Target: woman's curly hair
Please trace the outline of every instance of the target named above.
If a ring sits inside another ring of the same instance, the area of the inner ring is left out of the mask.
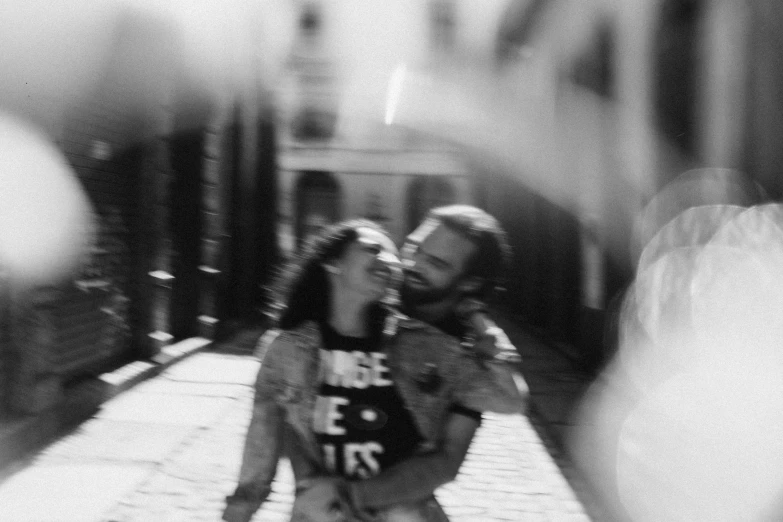
[[[308,239],[300,254],[292,261],[280,267],[275,277],[275,281],[271,287],[272,295],[271,303],[267,314],[275,326],[281,329],[292,329],[307,321],[324,322],[328,321],[330,312],[331,286],[324,265],[341,257],[349,245],[359,237],[358,229],[367,228],[377,231],[388,237],[388,232],[375,222],[364,219],[350,219],[329,226]],[[372,304],[370,311],[371,333],[380,334],[387,312],[388,300]]]

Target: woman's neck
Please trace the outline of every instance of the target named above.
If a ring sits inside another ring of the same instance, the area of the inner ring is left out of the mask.
[[[367,316],[370,303],[363,299],[359,299],[358,296],[345,293],[336,292],[332,294],[331,303],[331,311],[329,319],[329,323],[332,328],[339,333],[346,336],[359,337],[364,337],[368,335],[368,323]]]

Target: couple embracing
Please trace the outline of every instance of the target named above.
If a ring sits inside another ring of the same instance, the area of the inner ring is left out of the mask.
[[[407,238],[401,256],[387,232],[372,221],[352,220],[333,225],[311,240],[299,262],[284,275],[286,283],[278,304],[277,328],[265,334],[258,346],[262,360],[255,387],[255,397],[237,488],[229,498],[222,518],[230,522],[249,521],[269,494],[281,455],[289,457],[297,483],[291,522],[442,522],[448,519],[432,493],[456,477],[484,412],[515,413],[523,411],[526,397],[512,366],[519,357],[503,332],[486,316],[484,306],[498,285],[510,251],[505,236],[496,219],[474,206],[455,205],[432,210],[423,223]]]

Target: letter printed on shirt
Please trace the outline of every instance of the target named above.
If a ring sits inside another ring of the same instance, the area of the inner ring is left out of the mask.
[[[334,444],[325,444],[322,446],[323,448],[325,464],[328,470],[333,473],[337,472],[336,465],[336,449]]]
[[[321,362],[319,370],[318,382],[326,382],[327,384],[334,385],[330,382],[333,378],[334,372],[334,365],[332,352],[324,349],[320,349],[320,358]]]
[[[372,375],[369,358],[364,352],[358,351],[354,351],[352,355],[354,359],[354,377],[352,383],[351,383],[354,388],[361,389],[366,389],[371,385]]]
[[[372,355],[372,363],[373,385],[376,386],[390,386],[394,383],[388,378],[389,374],[389,369],[386,363],[387,357],[385,353],[375,352]]]
[[[314,432],[330,435],[345,435],[345,428],[336,424],[339,421],[343,419],[343,415],[340,411],[338,407],[347,405],[350,401],[343,397],[325,396],[317,396],[316,401],[313,420]]]
[[[374,455],[383,453],[384,449],[378,442],[372,441],[364,443],[354,443],[346,444],[344,451],[344,467],[346,475],[350,477],[353,476],[364,479],[377,474],[380,470],[380,466]]]
[[[349,388],[353,385],[355,370],[355,361],[352,353],[341,351],[335,351],[335,372],[337,376],[335,385]]]

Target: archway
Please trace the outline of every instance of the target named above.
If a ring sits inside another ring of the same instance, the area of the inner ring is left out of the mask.
[[[425,175],[415,177],[408,187],[408,192],[407,196],[408,206],[407,227],[409,232],[415,229],[422,221],[430,209],[449,204],[455,203],[456,199],[456,191],[452,183],[447,179],[441,176]]]
[[[296,224],[297,248],[301,247],[304,241],[311,235],[319,232],[321,228],[340,219],[341,190],[339,184],[330,173],[319,171],[304,171],[298,181],[296,189]]]

